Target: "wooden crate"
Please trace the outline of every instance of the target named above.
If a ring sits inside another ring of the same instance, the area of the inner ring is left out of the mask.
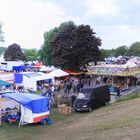
[[[58,109],[58,113],[65,115],[67,115],[71,114],[71,109],[72,111],[71,107],[67,106],[62,106],[60,107],[59,105]]]

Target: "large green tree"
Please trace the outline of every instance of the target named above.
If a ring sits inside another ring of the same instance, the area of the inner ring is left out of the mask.
[[[97,37],[96,38],[96,33],[91,29],[89,25],[83,25],[77,26],[72,22],[68,22],[68,23],[64,25],[60,32],[55,37],[52,42],[53,50],[53,62],[55,66],[60,67],[63,69],[68,69],[79,70],[85,66],[85,64],[88,64],[88,62],[95,62],[101,59],[101,54],[98,47],[101,45],[101,39]]]
[[[37,50],[35,49],[28,49],[27,51],[26,49],[24,53],[27,59],[27,61],[34,61],[39,60],[39,54]]]
[[[53,55],[52,57],[53,48],[51,43],[52,41],[59,31],[63,30],[64,27],[69,25],[70,24],[75,24],[71,21],[67,22],[65,22],[61,24],[60,25],[59,27],[55,27],[55,28],[50,30],[50,31],[44,33],[44,43],[39,51],[40,59],[43,63],[49,65],[49,66],[53,65]]]
[[[76,34],[75,36],[76,24],[75,26],[73,22],[66,22],[68,23],[63,23],[61,27],[61,29],[55,37],[51,43],[52,44],[53,56],[53,63],[56,67],[60,67],[64,69],[73,68],[73,49],[76,45],[75,38]],[[71,61],[68,61],[69,60]]]
[[[53,65],[52,48],[51,42],[59,30],[60,29],[56,27],[56,28],[53,29],[48,32],[45,32],[44,35],[44,43],[42,47],[39,52],[40,56],[40,58],[44,64],[46,64],[50,66],[51,65]]]
[[[21,60],[25,61],[26,60],[26,56],[25,55],[21,50],[20,46],[18,44],[14,43],[15,44],[10,45],[6,50],[4,54],[4,59],[7,61],[16,61]]]

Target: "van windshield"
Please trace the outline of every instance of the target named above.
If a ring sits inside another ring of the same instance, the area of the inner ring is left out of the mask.
[[[87,93],[79,93],[77,99],[85,99],[85,100],[89,99],[89,94]]]

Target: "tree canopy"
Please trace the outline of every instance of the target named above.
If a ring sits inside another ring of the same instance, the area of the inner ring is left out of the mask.
[[[58,67],[60,67],[63,69],[68,69],[79,70],[83,68],[88,62],[95,62],[101,59],[101,54],[98,47],[101,45],[101,39],[95,36],[96,33],[91,29],[89,25],[81,25],[77,26],[72,22],[68,22],[66,25],[65,23],[63,27],[61,30],[55,37],[52,42],[53,50],[53,64]]]
[[[25,50],[25,52],[24,52],[27,59],[27,61],[32,61],[39,60],[39,54],[37,50],[35,49],[27,49],[29,50]]]
[[[115,49],[109,49],[111,50],[107,49],[101,49],[102,55],[105,57],[113,55],[114,56],[121,56],[119,55],[125,56],[123,55],[128,56],[140,56],[140,42],[135,42],[133,43],[129,46],[123,45],[119,47],[118,47]]]
[[[21,50],[20,46],[18,44],[14,43],[15,44],[10,45],[6,50],[4,54],[4,59],[7,61],[16,61],[21,60],[25,61],[26,60],[26,56],[25,55]]]
[[[114,55],[116,56],[120,56],[127,55],[128,50],[127,46],[123,45],[125,46],[121,46],[115,49]]]
[[[42,47],[39,52],[40,56],[40,58],[44,64],[46,64],[50,66],[53,65],[52,49],[52,47],[51,42],[59,30],[60,29],[56,27],[56,28],[53,29],[48,32],[45,32],[44,35],[44,43]]]
[[[132,55],[136,56],[140,56],[140,42],[136,42],[132,44],[131,45],[129,49],[129,54]]]

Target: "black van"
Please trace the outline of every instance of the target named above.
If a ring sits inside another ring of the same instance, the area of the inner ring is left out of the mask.
[[[110,94],[108,85],[104,85],[106,84],[102,85],[97,85],[94,87],[87,87],[82,89],[81,94],[80,92],[77,98],[74,103],[74,107],[75,111],[92,111],[93,109],[98,107],[101,106],[105,105],[108,102],[110,102]]]

